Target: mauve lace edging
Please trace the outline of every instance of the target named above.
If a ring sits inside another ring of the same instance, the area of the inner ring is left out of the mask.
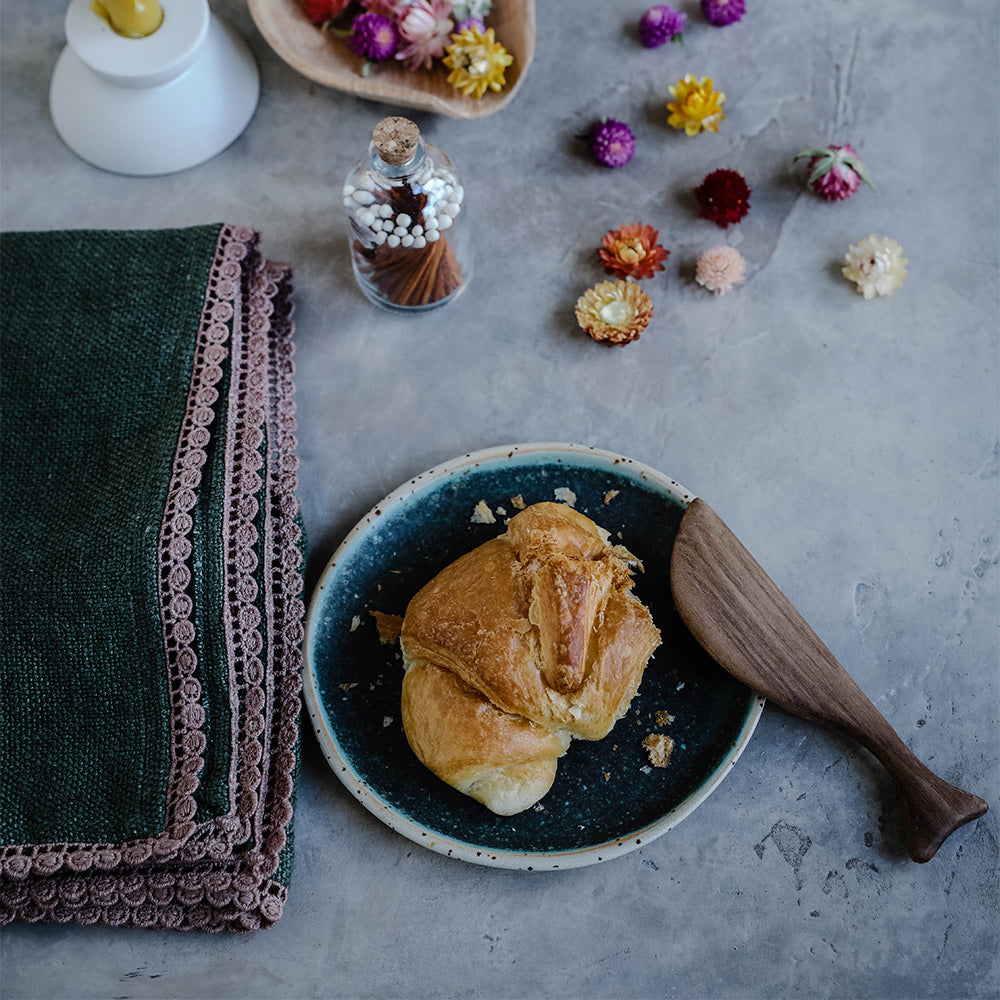
[[[204,718],[194,645],[193,603],[186,591],[190,584],[193,519],[189,513],[198,501],[196,496],[219,397],[216,383],[221,379],[235,307],[242,292],[243,260],[252,256],[260,236],[254,229],[224,225],[220,230],[206,288],[184,418],[178,440],[159,539],[159,588],[170,711],[170,768],[165,799],[165,827],[158,835],[116,843],[66,843],[7,845],[0,848],[0,878],[24,878],[33,872],[45,876],[66,868],[80,873],[93,868],[103,871],[174,857],[197,828],[193,819],[197,808],[195,797],[206,743],[202,729]]]
[[[52,922],[95,923],[163,929],[243,932],[269,927],[281,917],[288,890],[273,878],[292,817],[291,799],[296,758],[305,610],[299,544],[295,403],[290,269],[269,264],[267,268],[275,286],[268,289],[274,312],[268,344],[270,387],[269,427],[274,445],[268,480],[276,518],[275,579],[276,662],[272,744],[262,827],[263,851],[252,850],[217,865],[175,865],[150,872],[133,871],[105,875],[89,872],[74,876],[64,873],[48,878],[30,878],[0,888],[0,925],[14,919]]]

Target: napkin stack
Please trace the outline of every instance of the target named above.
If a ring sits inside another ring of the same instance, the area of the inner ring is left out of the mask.
[[[2,361],[0,372],[2,491],[0,499],[0,923],[21,920],[240,931],[270,926],[282,913],[291,869],[293,796],[297,765],[303,601],[293,387],[291,269],[262,258],[256,231],[223,225],[143,232],[79,231],[4,234],[0,237]]]

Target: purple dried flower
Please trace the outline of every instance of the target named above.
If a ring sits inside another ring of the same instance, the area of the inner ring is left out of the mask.
[[[632,158],[635,147],[635,137],[627,125],[621,122],[608,118],[592,125],[588,135],[588,141],[591,153],[599,164],[609,167],[622,167]]]
[[[483,19],[479,17],[468,17],[459,21],[454,30],[454,34],[460,34],[467,28],[473,27],[481,33],[479,34],[485,34],[486,29]]]
[[[721,27],[737,22],[742,18],[745,12],[745,0],[701,0],[702,11],[708,22],[714,26]]]
[[[647,48],[659,47],[669,41],[681,41],[686,21],[686,15],[666,5],[658,5],[650,8],[643,14],[639,22],[638,31],[640,41]]]
[[[349,47],[356,54],[370,61],[381,61],[390,57],[396,52],[399,42],[399,37],[395,26],[389,18],[372,12],[365,12],[357,16],[353,21],[351,35],[349,39]]]

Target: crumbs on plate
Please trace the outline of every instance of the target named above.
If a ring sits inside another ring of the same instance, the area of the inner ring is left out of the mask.
[[[671,737],[658,733],[651,733],[644,739],[643,744],[647,751],[651,766],[658,768],[664,768],[668,766],[674,747],[674,741]]]

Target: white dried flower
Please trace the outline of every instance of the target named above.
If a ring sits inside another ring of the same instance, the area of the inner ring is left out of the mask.
[[[745,281],[746,263],[739,251],[733,247],[726,245],[719,245],[704,251],[698,258],[696,268],[696,281],[710,291],[717,295],[725,294],[735,286]]]
[[[904,250],[894,239],[872,235],[849,246],[842,272],[845,277],[857,284],[859,293],[867,300],[876,296],[890,296],[901,286],[907,275],[906,266],[908,259],[902,256]]]

